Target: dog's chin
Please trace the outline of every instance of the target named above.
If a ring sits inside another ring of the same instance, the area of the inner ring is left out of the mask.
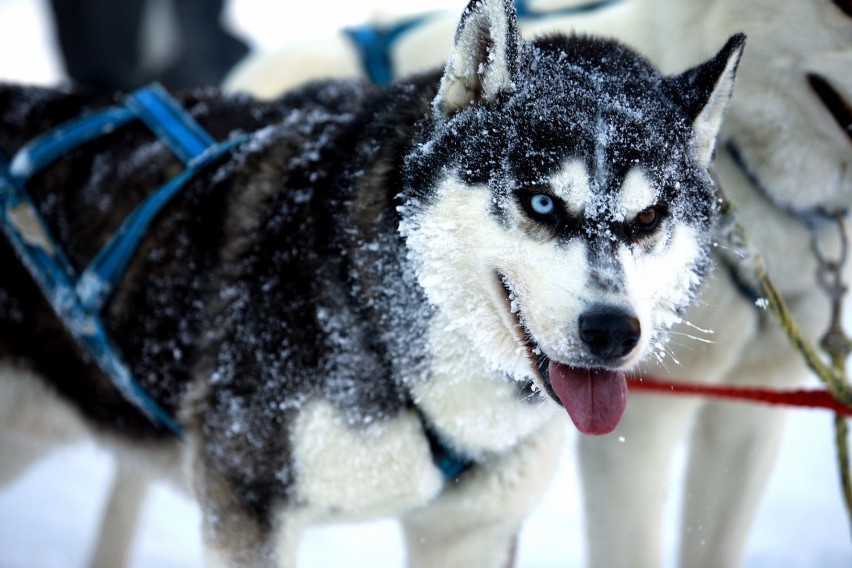
[[[622,370],[566,364],[550,358],[539,346],[523,321],[520,310],[517,306],[513,309],[512,290],[506,276],[497,271],[497,277],[501,288],[505,291],[506,309],[512,323],[511,331],[517,342],[523,346],[531,365],[536,371],[540,383],[552,398],[563,405],[575,426],[581,433],[589,435],[603,435],[611,433],[618,425],[625,411],[627,399],[627,384],[625,374]]]

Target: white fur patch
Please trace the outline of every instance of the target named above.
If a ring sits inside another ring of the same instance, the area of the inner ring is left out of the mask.
[[[589,270],[585,241],[578,240],[557,248],[551,243],[549,247],[542,246],[538,255],[530,255],[527,262],[512,266],[506,271],[517,305],[517,309],[526,327],[532,334],[538,347],[550,358],[565,363],[575,362],[580,351],[577,334],[577,322],[586,302],[594,301],[598,293],[588,288]]]
[[[578,159],[572,159],[567,161],[561,170],[551,178],[550,184],[555,194],[564,201],[569,213],[576,216],[582,216],[590,199],[590,189],[587,172],[584,162]]]
[[[628,173],[624,180],[619,196],[618,205],[618,215],[625,221],[629,221],[635,218],[639,213],[656,204],[658,193],[651,184],[640,169],[632,168]]]
[[[406,413],[394,418],[355,428],[347,425],[340,411],[324,401],[314,401],[304,407],[294,425],[292,439],[299,499],[321,509],[339,508],[358,514],[382,513],[423,504],[439,493],[443,483],[442,475],[433,463],[428,443],[424,435],[419,418],[414,413]]]
[[[702,253],[698,245],[698,239],[694,228],[682,225],[676,225],[669,238],[658,242],[655,248],[648,253],[635,256],[627,249],[622,250],[621,259],[631,303],[636,311],[643,329],[667,330],[680,321],[676,311],[690,296],[691,292],[699,283],[697,273],[683,268],[693,265]],[[636,350],[637,356],[645,354],[649,341],[653,339],[652,334],[644,333]],[[630,361],[634,364],[638,361]]]
[[[530,238],[518,227],[504,227],[490,211],[491,195],[485,187],[468,187],[451,175],[439,185],[434,202],[403,228],[417,268],[417,276],[430,302],[439,308],[430,326],[430,345],[433,358],[432,376],[428,382],[415,387],[416,402],[442,434],[446,435],[457,448],[471,455],[504,450],[539,427],[551,414],[550,409],[519,400],[522,383],[538,376],[522,343],[523,331],[519,330],[498,274],[533,279],[546,274],[557,275],[556,256],[560,256],[553,242],[542,243]],[[563,301],[574,301],[574,294],[555,285],[556,295],[539,297],[532,304],[536,309],[547,310]]]
[[[435,202],[410,225],[402,227],[417,267],[417,277],[430,302],[446,314],[453,314],[447,333],[456,333],[491,366],[520,377],[530,374],[528,364],[504,318],[505,300],[498,284],[495,273],[507,259],[518,258],[517,246],[530,241],[511,236],[490,213],[490,194],[485,187],[468,187],[451,175],[439,185]]]
[[[453,332],[446,319],[439,314],[434,320],[430,333],[430,342],[434,355],[431,379],[414,387],[415,402],[441,434],[447,437],[456,449],[473,458],[481,458],[488,452],[502,453],[509,450],[538,429],[558,412],[558,407],[546,396],[540,401],[524,401],[520,392],[521,383],[509,380],[490,368],[479,355],[471,350],[464,338]]]
[[[4,433],[18,435],[35,443],[45,443],[68,442],[84,437],[88,432],[79,414],[53,392],[46,387],[44,381],[31,372],[5,363],[0,365],[0,424]]]

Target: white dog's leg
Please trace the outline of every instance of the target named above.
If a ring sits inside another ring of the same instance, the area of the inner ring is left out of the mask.
[[[55,446],[51,444],[34,444],[20,438],[14,434],[10,435],[5,432],[0,432],[0,487],[4,486],[13,482],[36,462],[47,455]]]
[[[514,565],[516,542],[521,523],[549,486],[563,448],[562,440],[565,430],[564,420],[555,420],[531,437],[517,453],[495,459],[492,464],[488,463],[464,473],[456,486],[450,487],[433,503],[406,516],[403,520],[408,556],[408,565],[413,568],[503,568]]]
[[[96,568],[113,568],[127,565],[142,506],[149,482],[148,477],[131,466],[118,461],[107,507],[102,517],[98,541],[95,547],[91,565]]]
[[[269,508],[262,519],[246,508],[244,499],[234,491],[233,486],[219,475],[212,475],[206,472],[199,475],[197,469],[195,485],[202,515],[202,536],[204,567],[212,568],[295,568],[299,542],[309,514],[308,510],[289,507],[285,504],[267,503]],[[199,486],[199,479],[204,479]]]
[[[62,403],[56,395],[44,386],[43,382],[31,372],[0,361],[0,486],[11,483],[37,461],[59,446],[84,439],[85,432],[78,415],[68,406]]]
[[[34,464],[49,453],[55,447],[51,444],[36,445],[26,443],[14,436],[9,436],[4,432],[0,432],[0,488],[11,484]]]
[[[582,437],[579,441],[580,468],[586,517],[586,534],[589,547],[587,565],[591,567],[628,568],[658,568],[661,561],[660,549],[662,512],[669,481],[668,471],[674,449],[685,433],[686,426],[698,403],[690,399],[676,399],[638,394],[630,398],[625,416],[617,429],[606,437]]]
[[[681,565],[690,567],[737,566],[758,504],[776,456],[782,433],[785,414],[783,410],[739,404],[712,403],[705,406],[699,414],[692,436],[685,489],[683,530],[681,548]],[[757,384],[782,389],[801,384],[807,375],[807,371],[796,352],[788,345],[773,322],[767,322],[772,326],[747,348],[742,364],[730,374],[730,384]]]
[[[695,567],[736,566],[740,564],[744,546],[758,504],[777,453],[785,415],[785,411],[718,403],[712,403],[704,408],[700,414],[692,441],[690,461],[688,466],[681,540],[681,566]]]
[[[422,522],[413,519],[405,523],[406,543],[410,568],[465,568],[475,566],[502,568],[514,566],[514,561],[519,522],[498,522],[482,525],[472,522],[466,518],[468,511],[447,509],[443,522]]]

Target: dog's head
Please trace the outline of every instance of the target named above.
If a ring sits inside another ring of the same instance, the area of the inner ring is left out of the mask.
[[[613,42],[580,38],[552,37],[528,44],[519,37],[511,0],[474,0],[465,10],[424,138],[407,161],[402,228],[417,268],[417,276],[428,297],[460,336],[492,366],[520,380],[532,380],[565,406],[580,431],[596,434],[612,431],[622,415],[626,401],[625,371],[653,351],[693,296],[708,265],[709,231],[715,208],[714,190],[706,172],[726,102],[730,96],[744,37],[735,35],[714,59],[679,76],[663,78],[644,58]]]
[[[847,0],[821,0],[812,2],[764,0],[681,0],[674,2],[660,2],[659,19],[666,39],[659,49],[665,67],[673,68],[708,50],[733,29],[744,30],[750,37],[750,46],[738,73],[737,96],[726,117],[722,138],[734,142],[746,168],[773,200],[788,209],[804,211],[819,208],[828,210],[849,209],[852,202],[852,4]]]

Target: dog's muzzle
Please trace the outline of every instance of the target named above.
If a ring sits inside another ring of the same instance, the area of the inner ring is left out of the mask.
[[[538,345],[533,335],[525,325],[519,309],[513,301],[514,295],[508,277],[498,272],[496,277],[506,294],[506,305],[516,324],[514,331],[524,333],[518,340],[525,348],[527,355],[537,370],[549,393],[563,405],[577,429],[584,434],[601,435],[611,433],[620,421],[626,408],[627,394],[627,384],[624,371],[603,367],[603,365],[615,367],[638,345],[641,334],[640,321],[632,314],[613,306],[594,306],[581,315],[578,321],[580,338],[590,355],[600,362],[601,367],[574,367],[549,358]]]

